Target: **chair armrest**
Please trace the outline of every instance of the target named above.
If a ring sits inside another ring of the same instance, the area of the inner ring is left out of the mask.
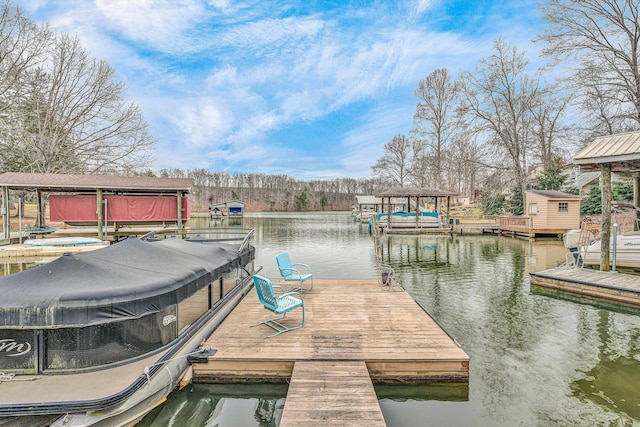
[[[296,266],[300,266],[304,267],[308,269],[309,273],[312,273],[311,267],[309,265],[302,263],[295,263],[291,265]]]
[[[280,293],[284,293],[284,292],[282,287],[278,285],[272,285],[272,287],[274,290],[274,292],[277,288],[280,292]]]

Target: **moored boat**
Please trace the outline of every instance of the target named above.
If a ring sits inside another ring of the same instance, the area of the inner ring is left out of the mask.
[[[244,230],[234,237],[211,238],[192,230],[173,237],[152,235],[144,239],[131,238],[102,249],[75,255],[67,255],[40,267],[0,278],[0,290],[3,296],[0,308],[0,425],[121,426],[133,424],[165,398],[188,373],[190,364],[216,351],[199,346],[250,289],[256,250],[249,244],[254,231]]]
[[[50,238],[28,239],[24,241],[24,244],[30,246],[66,246],[89,245],[100,245],[105,244],[103,240],[97,238],[87,237],[59,237],[57,238]]]
[[[640,269],[640,232],[635,231],[616,236],[615,245],[615,254],[614,253],[614,242],[612,237],[610,245],[610,259],[612,263],[615,255],[615,267],[634,269]],[[581,254],[585,265],[600,265],[601,259],[601,241],[597,240],[592,243],[581,250]]]
[[[391,220],[391,227],[396,228],[412,228],[416,227],[423,228],[436,228],[440,227],[440,220],[437,212],[420,212],[416,219],[416,212],[393,212]],[[389,223],[389,215],[386,213],[377,213],[377,223],[380,228],[388,227]]]

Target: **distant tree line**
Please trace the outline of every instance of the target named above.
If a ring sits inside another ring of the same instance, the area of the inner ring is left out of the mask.
[[[295,179],[286,175],[249,174],[214,172],[199,168],[190,170],[176,169],[162,169],[156,174],[149,170],[146,175],[170,178],[191,178],[193,183],[193,198],[196,209],[205,210],[209,205],[232,200],[240,200],[246,204],[246,209],[256,211],[295,211],[344,210],[350,210],[355,201],[355,195],[364,194],[374,194],[388,189],[389,182],[381,179],[365,179],[343,178],[305,181]]]

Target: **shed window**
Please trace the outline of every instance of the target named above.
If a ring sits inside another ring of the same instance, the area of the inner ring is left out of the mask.
[[[568,202],[559,202],[558,207],[558,212],[568,212],[568,206],[569,206]]]
[[[538,210],[537,203],[531,203],[530,206],[529,213],[532,214],[537,214],[538,212]]]

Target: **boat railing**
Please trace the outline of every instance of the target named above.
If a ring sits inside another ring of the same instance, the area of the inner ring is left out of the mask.
[[[170,228],[166,228],[161,230],[154,230],[144,235],[139,239],[148,241],[172,238],[179,238],[187,240],[192,239],[197,239],[201,241],[216,242],[236,242],[240,244],[240,252],[246,248],[250,243],[255,234],[255,230],[247,228],[192,228],[186,229]]]

